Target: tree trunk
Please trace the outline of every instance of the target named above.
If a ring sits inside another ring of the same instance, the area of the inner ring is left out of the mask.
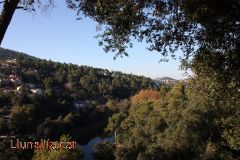
[[[17,6],[20,0],[6,0],[2,3],[4,3],[2,11],[0,15],[0,46],[1,44],[8,27],[10,23]]]

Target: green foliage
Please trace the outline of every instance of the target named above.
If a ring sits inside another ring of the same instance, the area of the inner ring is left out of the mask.
[[[88,100],[90,99],[105,102],[109,99],[121,99],[128,98],[133,95],[141,89],[156,88],[155,83],[149,78],[141,76],[137,76],[129,74],[124,74],[120,72],[111,72],[107,70],[100,69],[84,66],[79,66],[71,64],[63,64],[55,62],[43,60],[31,57],[25,56],[20,56],[15,58],[17,58],[16,67],[17,75],[20,75],[23,79],[23,83],[31,83],[36,85],[43,89],[45,96],[49,97],[54,96],[61,95],[70,95],[75,98],[78,98],[82,100]],[[5,69],[0,68],[1,72],[5,73],[7,75],[12,72],[6,73]],[[22,88],[24,93],[27,87]],[[28,92],[25,94],[29,94],[29,89]]]
[[[37,138],[48,138],[52,140],[58,139],[60,135],[68,133],[75,137],[80,138],[90,133],[92,133],[106,126],[108,118],[114,113],[121,111],[126,113],[130,106],[129,98],[141,89],[148,89],[156,87],[154,82],[150,78],[117,72],[110,72],[108,70],[70,64],[60,63],[39,59],[22,54],[16,53],[10,50],[0,49],[1,56],[5,56],[4,60],[0,62],[2,64],[6,64],[5,60],[16,58],[16,63],[12,63],[6,68],[0,65],[0,77],[6,77],[13,73],[22,78],[22,84],[19,92],[6,94],[0,94],[0,103],[1,115],[7,118],[10,114],[10,118],[5,120],[1,119],[0,131],[4,134],[9,134],[13,133],[22,136],[31,136]],[[82,101],[87,104],[87,107],[78,109],[74,107],[75,101]],[[6,89],[15,89],[19,86],[13,84],[9,86],[4,85],[0,87],[0,91]],[[42,90],[44,94],[40,95],[32,93],[32,89],[38,89]],[[11,57],[8,53],[13,53]],[[6,127],[6,122],[10,123]],[[59,154],[54,152],[52,155]],[[62,153],[62,157],[66,153]],[[110,104],[111,101],[115,103]]]
[[[107,141],[103,141],[103,142],[96,144],[94,148],[94,160],[113,160],[115,159],[114,154],[114,148],[115,148],[114,144],[111,144],[113,143]]]
[[[74,114],[72,112],[70,113],[64,117],[63,121],[68,124],[71,125],[73,122],[74,118]]]
[[[26,95],[30,93],[30,89],[24,85],[21,85],[19,91],[20,94],[22,95]]]
[[[145,41],[150,45],[149,49],[160,52],[164,56],[168,56],[169,54],[174,58],[177,54],[173,53],[179,49],[180,49],[186,53],[185,58],[187,58],[194,53],[196,46],[206,47],[212,50],[222,50],[226,51],[237,43],[239,43],[239,11],[240,5],[238,0],[232,0],[228,1],[222,0],[201,1],[197,0],[187,1],[177,0],[173,1],[169,0],[162,0],[156,1],[152,0],[144,1],[131,1],[121,0],[108,2],[103,0],[93,1],[87,1],[69,0],[68,3],[69,7],[77,10],[79,15],[84,15],[89,17],[98,22],[100,26],[103,30],[98,37],[100,41],[99,45],[103,45],[106,52],[115,52],[116,56],[126,54],[126,49],[132,46],[132,41],[133,37],[139,41]]]
[[[0,118],[0,133],[8,131],[8,125],[7,120],[1,117]]]
[[[109,131],[113,133],[120,125],[123,120],[127,117],[127,114],[122,112],[115,114],[110,118],[109,119],[108,125],[106,129],[106,131]]]
[[[67,149],[63,148],[65,149],[49,150],[50,149],[35,150],[34,155],[32,159],[33,160],[53,159],[66,160],[64,159],[70,160],[83,159],[83,155],[81,151],[82,150],[76,149],[70,149],[72,150]],[[67,135],[63,135],[57,143],[62,142],[71,142],[71,137],[70,137]]]
[[[28,55],[23,53],[20,53],[16,51],[11,50],[2,48],[0,46],[0,59],[3,60],[13,59],[17,57],[23,56],[32,57]]]
[[[44,122],[38,125],[37,129],[37,133],[39,137],[44,137],[44,139],[48,138],[52,139],[56,139],[58,137],[64,132],[64,128],[66,124],[63,121],[61,116],[59,117],[57,118],[59,119],[51,120],[50,118],[46,118]]]
[[[9,120],[10,126],[16,133],[28,133],[35,129],[35,117],[36,119],[35,112],[35,106],[33,105],[24,105],[22,106],[14,106],[11,110],[10,116]]]
[[[5,139],[1,139],[0,144],[0,154],[1,160],[17,160],[22,159],[27,160],[31,160],[32,154],[32,150],[20,150],[10,149],[11,145],[10,143],[11,139],[10,137],[9,137]]]
[[[45,87],[45,89],[51,89],[53,85],[53,79],[50,77],[45,78],[43,79],[43,83]]]
[[[44,95],[48,97],[52,97],[53,96],[52,89],[45,89],[44,94]]]
[[[113,130],[117,128],[117,133],[115,138],[116,142],[116,159],[150,159],[172,159],[235,159],[237,155],[239,142],[238,135],[238,120],[235,116],[238,112],[236,114],[228,115],[228,121],[222,117],[226,116],[222,109],[220,111],[217,105],[209,104],[213,102],[212,97],[208,97],[208,101],[204,100],[201,94],[205,95],[205,92],[198,92],[201,90],[194,88],[203,85],[197,84],[187,85],[188,89],[181,83],[175,85],[172,89],[167,92],[160,92],[167,96],[164,98],[160,98],[157,104],[147,101],[144,103],[139,103],[131,107],[128,115],[120,116],[124,113],[115,114],[109,121],[108,129]],[[189,90],[191,90],[191,94],[189,94]],[[193,79],[191,83],[195,82]]]
[[[128,110],[130,106],[130,102],[131,104],[130,100],[126,99],[121,100],[119,101],[110,99],[110,100],[107,101],[106,105],[111,111],[116,112],[123,112]]]

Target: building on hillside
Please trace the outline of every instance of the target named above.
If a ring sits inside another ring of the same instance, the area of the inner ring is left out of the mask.
[[[8,80],[14,84],[15,85],[20,85],[22,82],[22,78],[16,75],[12,75],[12,74],[8,76]]]
[[[22,88],[22,86],[19,86],[15,89],[18,91],[20,91]]]
[[[88,107],[87,106],[87,102],[85,101],[74,101],[73,105],[76,109],[80,109]]]
[[[4,61],[7,63],[15,64],[17,60],[16,57],[15,59],[11,59]]]
[[[39,95],[43,95],[43,90],[41,89],[30,89],[30,91],[34,94]]]
[[[157,78],[154,80],[156,85],[160,86],[162,84],[166,84],[171,85],[175,84],[179,82],[180,81],[169,77],[163,77],[161,78]]]

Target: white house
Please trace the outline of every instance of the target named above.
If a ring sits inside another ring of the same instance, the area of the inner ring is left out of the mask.
[[[87,105],[86,101],[74,101],[73,106],[77,109],[83,108],[87,107]]]
[[[33,94],[42,95],[43,95],[43,90],[41,89],[31,89],[31,91]]]

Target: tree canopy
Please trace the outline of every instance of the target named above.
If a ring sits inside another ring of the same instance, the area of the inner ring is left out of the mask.
[[[83,14],[95,20],[104,28],[103,32],[99,36],[101,41],[100,44],[104,46],[105,51],[112,51],[118,54],[127,54],[126,49],[127,47],[132,46],[132,39],[134,38],[140,41],[145,41],[150,44],[149,49],[161,52],[166,57],[170,52],[174,58],[175,56],[174,52],[179,49],[185,52],[185,56],[187,57],[196,52],[192,52],[197,48],[206,48],[212,51],[228,51],[235,48],[239,42],[240,28],[240,4],[238,0],[231,0],[227,1],[223,0],[161,0],[157,1],[153,0],[114,0],[110,1],[98,0],[91,1],[83,0],[69,0],[68,6],[77,9],[79,15]]]
[[[158,0],[160,1],[150,0],[145,1],[141,0],[113,0],[109,1],[101,0],[65,0],[69,9],[76,10],[79,17],[84,16],[82,15],[89,17],[98,22],[102,31],[98,36],[100,39],[100,45],[104,45],[104,50],[107,52],[111,51],[116,53],[118,55],[127,54],[126,49],[132,46],[132,38],[136,39],[140,41],[146,41],[149,45],[149,49],[160,52],[164,56],[168,56],[169,54],[173,57],[176,57],[175,51],[181,49],[185,54],[184,58],[188,58],[190,55],[199,53],[197,48],[206,48],[211,51],[219,51],[225,53],[236,48],[239,44],[240,26],[240,4],[238,0],[231,0],[227,1],[223,0],[203,0]],[[22,0],[10,0],[1,2],[4,3],[0,21],[0,26],[1,39],[2,39],[13,14],[15,10],[19,8],[31,11],[38,7],[47,8],[54,6],[54,0],[40,0],[36,1],[32,0],[28,1]]]

